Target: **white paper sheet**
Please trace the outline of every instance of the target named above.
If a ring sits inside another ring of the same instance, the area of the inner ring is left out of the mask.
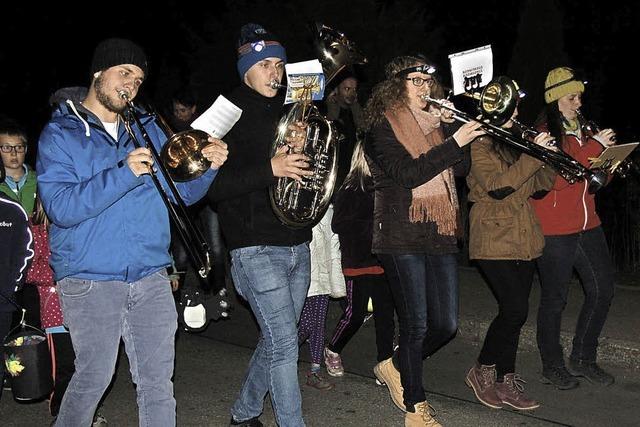
[[[491,45],[487,45],[481,47],[449,55],[449,61],[450,59],[454,95],[459,95],[466,92],[473,92],[486,85],[493,79],[493,66]]]
[[[241,117],[242,110],[223,96],[221,94],[212,105],[201,115],[190,124],[192,128],[204,131],[216,138],[222,139]]]
[[[304,87],[306,86],[308,91],[310,91],[311,99],[315,101],[324,99],[325,79],[320,62],[316,59],[313,60],[305,61],[296,63],[286,64],[285,69],[288,81],[285,104],[300,101],[305,95],[305,91]]]

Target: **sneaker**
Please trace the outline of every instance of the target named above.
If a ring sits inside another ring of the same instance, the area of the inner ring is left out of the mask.
[[[108,425],[106,417],[105,417],[98,411],[97,411],[94,416],[92,424],[92,427],[107,427]]]
[[[403,399],[403,388],[401,382],[399,371],[395,368],[392,362],[392,357],[377,364],[374,368],[374,373],[376,377],[382,384],[386,384],[389,390],[391,398],[395,405],[401,410],[406,412],[406,408]]]
[[[334,386],[332,383],[325,379],[317,372],[308,372],[306,375],[307,379],[306,384],[311,387],[315,388],[319,390],[331,390]]]
[[[503,383],[496,382],[495,387],[496,394],[502,403],[510,406],[518,410],[530,410],[538,408],[540,404],[534,400],[525,396],[524,391],[524,385],[525,381],[521,379],[519,375],[514,373],[505,374]]]
[[[232,417],[230,422],[230,426],[254,427],[263,427],[263,422],[262,424],[258,417],[254,417],[250,419],[243,421],[237,421]]]
[[[331,376],[336,377],[340,377],[344,375],[344,370],[341,359],[340,355],[337,353],[332,352],[332,351],[325,347],[324,352],[324,359],[326,367],[327,373]]]
[[[543,368],[542,374],[539,380],[544,384],[550,384],[554,385],[557,389],[562,390],[566,390],[573,389],[579,386],[579,381],[571,375],[565,367],[566,366],[559,366],[555,367]]]
[[[405,427],[443,427],[435,418],[435,410],[425,401],[414,404],[414,412],[407,411],[405,417]]]
[[[569,373],[575,377],[583,377],[592,383],[608,386],[615,382],[615,378],[598,366],[595,361],[588,361],[569,359]]]
[[[472,388],[477,399],[484,405],[494,409],[502,409],[502,401],[496,394],[495,387],[497,374],[496,372],[495,365],[482,365],[477,362],[469,371],[465,379],[465,383],[471,388]]]

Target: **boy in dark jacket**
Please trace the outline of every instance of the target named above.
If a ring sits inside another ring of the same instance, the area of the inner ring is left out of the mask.
[[[13,313],[17,308],[13,295],[23,282],[26,275],[28,264],[33,255],[32,245],[33,241],[28,225],[28,216],[20,204],[14,201],[0,191],[0,339],[4,340],[10,328]],[[4,181],[5,175],[4,165],[0,157],[0,181]],[[0,386],[3,381],[5,369],[4,361],[0,370]],[[2,391],[0,388],[0,396]]]
[[[289,177],[297,179],[310,174],[306,157],[298,151],[302,148],[302,128],[292,129],[300,137],[288,136],[287,140],[296,152],[288,153],[282,149],[272,156],[271,148],[282,109],[283,100],[271,83],[280,83],[283,76],[287,52],[274,36],[257,24],[248,24],[242,27],[238,48],[237,68],[242,82],[227,98],[243,111],[240,119],[225,138],[229,148],[229,161],[223,168],[209,191],[210,198],[217,203],[221,228],[230,252],[232,275],[236,289],[249,303],[262,331],[260,339],[248,369],[248,373],[239,396],[231,410],[231,425],[263,426],[259,419],[266,394],[270,393],[278,426],[303,426],[300,391],[297,374],[298,348],[297,325],[310,281],[309,242],[311,238],[311,228],[290,228],[281,223],[272,210],[268,188],[277,182],[277,177]]]

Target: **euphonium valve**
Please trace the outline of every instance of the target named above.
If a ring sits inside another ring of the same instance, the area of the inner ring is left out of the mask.
[[[300,182],[287,177],[278,178],[277,183],[269,188],[270,200],[274,213],[282,223],[294,228],[299,228],[315,225],[322,217],[328,208],[334,189],[337,176],[339,136],[332,122],[326,119],[312,102],[310,88],[304,90],[299,102],[295,103],[279,122],[271,152],[273,156],[282,147],[288,144],[286,140],[289,125],[300,122],[306,124],[306,136],[302,152],[309,160],[309,165],[312,175],[303,177]],[[322,66],[326,84],[345,67],[350,65],[366,63],[366,59],[343,34],[321,24],[316,24],[314,30],[316,55]],[[266,84],[274,90],[284,87],[275,79]]]

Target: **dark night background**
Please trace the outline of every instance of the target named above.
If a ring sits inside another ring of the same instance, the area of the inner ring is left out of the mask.
[[[287,50],[290,62],[310,59],[312,54],[308,22],[319,21],[342,31],[369,57],[370,64],[358,70],[362,78],[361,101],[366,100],[367,92],[380,78],[382,65],[395,55],[422,51],[438,65],[441,79],[448,83],[448,54],[489,44],[493,47],[494,75],[506,74],[518,81],[529,95],[520,109],[523,122],[530,124],[543,104],[543,86],[547,71],[555,66],[568,65],[581,70],[589,82],[583,102],[584,115],[605,127],[615,128],[621,143],[640,140],[640,131],[634,99],[638,73],[631,63],[636,60],[640,28],[640,2],[630,1],[527,0],[517,1],[488,0],[479,2],[387,0],[330,0],[318,1],[226,0],[206,2],[166,0],[153,2],[51,2],[45,5],[28,2],[5,4],[2,8],[1,41],[0,112],[18,119],[27,129],[33,143],[49,115],[48,97],[58,88],[68,86],[86,86],[89,82],[88,72],[93,48],[103,38],[115,36],[130,38],[143,46],[150,59],[150,73],[140,95],[162,107],[175,89],[188,84],[197,90],[200,109],[208,107],[219,93],[224,93],[239,82],[235,66],[238,31],[243,22],[258,22],[279,36]],[[617,266],[626,270],[640,269],[640,176],[617,179],[599,195],[600,210]]]

